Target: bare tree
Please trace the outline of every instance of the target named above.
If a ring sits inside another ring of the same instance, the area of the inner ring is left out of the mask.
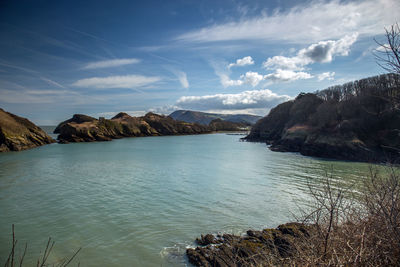
[[[380,42],[375,39],[375,42],[380,46],[375,50],[374,54],[378,65],[387,71],[400,74],[400,28],[398,22],[389,28],[385,28],[385,35],[386,39],[385,42]]]

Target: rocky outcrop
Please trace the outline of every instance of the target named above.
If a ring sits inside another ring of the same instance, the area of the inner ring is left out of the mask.
[[[108,141],[115,139],[125,137],[154,136],[169,135],[198,134],[211,132],[209,127],[193,123],[188,123],[174,120],[170,117],[152,113],[148,113],[144,116],[140,117],[133,117],[125,113],[121,112],[111,119],[100,118],[98,119],[88,116],[80,114],[76,114],[70,119],[59,124],[53,133],[59,134],[58,139],[61,143],[78,142]]]
[[[0,109],[0,152],[14,151],[18,151],[32,148],[55,142],[51,137],[47,135],[44,131],[28,120],[28,119],[20,117]]]
[[[270,263],[266,265],[277,266],[282,266],[282,260],[291,256],[296,252],[295,242],[301,242],[307,240],[314,228],[311,226],[298,223],[290,223],[279,226],[277,229],[265,229],[261,231],[248,230],[246,235],[242,236],[238,236],[229,234],[215,235],[208,234],[197,239],[196,242],[199,246],[195,248],[191,248],[187,249],[186,254],[189,260],[193,265],[202,267],[221,266],[219,267],[238,266],[266,266],[261,264]]]
[[[253,127],[249,135],[243,139],[249,141],[264,142],[268,144],[273,151],[288,152],[299,152],[303,155],[346,160],[373,162],[389,162],[393,163],[400,158],[400,94],[400,75],[389,74],[369,78],[324,90],[316,93],[300,94],[296,99],[283,103],[272,109],[268,115],[257,122]]]

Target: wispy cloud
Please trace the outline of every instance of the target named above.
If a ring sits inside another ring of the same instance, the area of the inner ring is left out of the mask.
[[[117,67],[132,64],[136,64],[140,62],[140,60],[135,58],[127,58],[123,59],[116,59],[100,61],[92,62],[84,66],[84,69],[93,69],[104,68]]]
[[[322,81],[326,79],[329,80],[334,80],[335,72],[325,72],[323,73],[322,73],[317,76],[319,81]]]
[[[0,102],[6,103],[19,104],[42,104],[61,103],[65,103],[78,104],[88,100],[77,93],[66,90],[31,90],[33,89],[19,90],[20,91],[15,90],[1,89],[0,92]]]
[[[254,61],[251,56],[246,56],[246,57],[239,59],[237,59],[235,63],[232,63],[228,65],[228,69],[235,66],[240,66],[253,65],[254,63]]]
[[[65,89],[65,86],[61,85],[61,84],[50,79],[44,77],[40,77],[40,79],[53,86],[54,86]]]
[[[71,85],[78,87],[99,89],[120,88],[124,88],[133,89],[138,87],[142,87],[153,84],[161,80],[161,78],[157,76],[130,75],[123,76],[117,76],[99,77],[95,77],[83,79],[79,80]]]
[[[190,42],[208,42],[238,40],[261,40],[269,42],[274,41],[283,41],[297,43],[305,43],[337,38],[357,32],[364,36],[371,36],[382,33],[383,27],[394,23],[398,18],[400,11],[400,2],[396,0],[340,1],[334,0],[332,1],[310,1],[307,5],[302,4],[294,7],[286,11],[277,11],[271,14],[263,14],[257,17],[241,18],[235,21],[221,24],[217,24],[197,30],[185,33],[177,37],[178,40]]]
[[[189,88],[189,83],[187,78],[187,74],[185,72],[177,70],[172,68],[168,68],[178,79],[182,87],[186,89]]]

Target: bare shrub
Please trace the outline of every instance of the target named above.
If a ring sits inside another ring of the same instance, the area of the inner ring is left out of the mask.
[[[56,267],[65,267],[69,265],[80,251],[81,249],[80,247],[71,257],[67,257],[62,260],[58,262],[52,263],[48,263],[48,258],[54,246],[55,242],[49,238],[43,254],[44,255],[38,258],[36,266],[39,267],[51,266]],[[18,240],[16,239],[15,234],[14,223],[12,226],[12,247],[4,266],[7,267],[15,267],[17,266],[22,267],[27,250],[27,243],[25,243],[24,249],[22,255],[16,255],[16,252]],[[79,262],[78,265],[79,267]]]
[[[371,168],[363,187],[357,194],[352,194],[352,189],[342,189],[332,186],[332,176],[327,175],[321,190],[317,190],[309,186],[311,195],[314,201],[314,210],[303,217],[303,222],[311,225],[315,228],[306,239],[298,239],[293,244],[296,248],[296,254],[285,262],[291,266],[400,266],[400,177],[398,169],[390,166],[385,173],[380,173],[377,169]]]

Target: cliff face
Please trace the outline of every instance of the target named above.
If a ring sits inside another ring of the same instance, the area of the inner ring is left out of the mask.
[[[368,78],[339,86],[332,87],[320,92],[299,95],[295,100],[283,103],[272,109],[268,115],[257,122],[253,127],[250,133],[245,139],[249,141],[265,142],[270,145],[270,150],[285,152],[299,152],[304,155],[348,160],[377,162],[392,161],[400,156],[400,76],[392,74]]]
[[[20,117],[0,109],[0,152],[14,151],[18,151],[28,149],[55,142],[50,136],[49,136],[41,129],[27,119]]]
[[[209,127],[192,123],[176,121],[170,117],[149,113],[141,117],[133,117],[125,113],[120,113],[111,119],[97,119],[84,115],[76,114],[70,119],[59,124],[54,132],[59,134],[58,138],[61,143],[76,142],[109,141],[113,139],[125,137],[150,136],[172,135],[189,134],[194,134],[207,133],[211,131]]]

